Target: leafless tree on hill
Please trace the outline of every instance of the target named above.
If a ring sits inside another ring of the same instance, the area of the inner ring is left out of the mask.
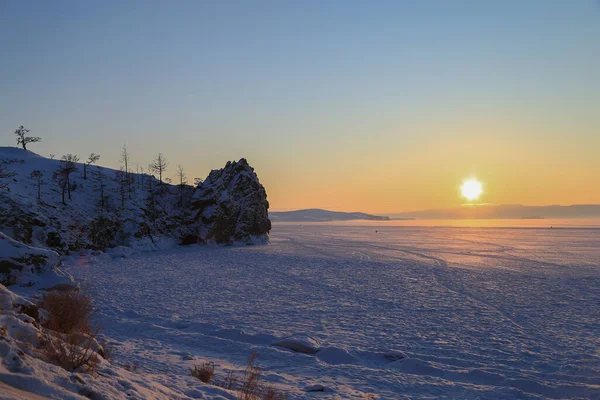
[[[16,129],[15,134],[17,137],[17,145],[21,145],[24,150],[28,150],[27,149],[26,147],[28,143],[40,142],[42,138],[38,137],[28,136],[26,135],[31,131],[23,126],[20,126],[20,127]]]
[[[90,165],[95,163],[100,159],[100,155],[95,153],[91,153],[88,159],[84,164],[84,172],[83,179],[87,179],[87,167]]]
[[[162,153],[159,153],[154,160],[148,167],[150,171],[159,175],[159,181],[162,186],[163,182],[162,176],[163,174],[166,170],[168,166],[168,163],[166,159],[163,155]]]

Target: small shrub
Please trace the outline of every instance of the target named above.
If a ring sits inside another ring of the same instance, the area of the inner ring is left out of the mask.
[[[41,307],[47,311],[48,315],[48,320],[45,324],[46,328],[60,333],[67,334],[75,333],[82,334],[91,334],[94,330],[91,326],[91,321],[95,313],[92,300],[90,296],[77,290],[69,290],[65,291],[53,291],[46,294],[42,300]]]
[[[277,389],[270,385],[263,385],[261,381],[262,379],[262,370],[255,364],[259,354],[254,350],[248,360],[243,377],[238,377],[233,371],[229,371],[224,379],[214,379],[213,384],[229,390],[236,391],[238,400],[284,400],[288,398],[288,394]],[[208,362],[203,365],[213,365]],[[192,369],[192,375],[196,376],[193,371]]]
[[[44,328],[40,342],[40,348],[42,352],[48,360],[55,363],[68,371],[78,371],[94,375],[99,362],[98,354],[94,351],[95,343],[95,332],[86,334],[78,333],[73,333],[62,335]]]
[[[191,370],[191,375],[197,378],[201,381],[205,383],[209,383],[214,375],[214,364],[209,362],[202,363],[204,364],[194,366]]]
[[[261,392],[260,387],[261,369],[255,365],[258,354],[256,351],[253,351],[250,357],[247,362],[247,364],[239,394],[238,399],[241,400],[254,400],[258,398]]]
[[[41,352],[51,361],[69,371],[78,371],[90,373],[95,376],[95,371],[100,361],[96,352],[98,345],[95,339],[101,327],[91,327],[91,320],[95,314],[91,297],[84,293],[74,290],[65,291],[51,291],[42,298],[41,307],[47,311],[47,320],[44,324],[40,345]]]

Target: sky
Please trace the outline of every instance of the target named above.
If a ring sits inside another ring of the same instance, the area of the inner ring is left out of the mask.
[[[121,147],[126,144],[134,163],[145,168],[159,151],[167,157],[173,178],[179,163],[190,177],[205,177],[211,169],[223,167],[226,161],[246,157],[266,188],[272,211],[309,208],[386,213],[457,206],[464,202],[458,193],[462,181],[473,176],[484,183],[483,203],[530,205],[600,203],[600,2],[592,0],[464,1],[265,1],[27,1],[0,0],[0,146],[15,146],[14,129],[23,124],[43,140],[29,147],[40,155],[74,153],[85,159],[91,152],[101,153],[100,164],[118,168]]]

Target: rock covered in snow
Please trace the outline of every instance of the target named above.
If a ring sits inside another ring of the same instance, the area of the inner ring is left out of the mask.
[[[18,295],[7,289],[4,285],[0,284],[0,312],[7,311],[12,311],[14,310],[20,312],[25,308],[33,307],[33,303],[23,297]]]
[[[56,252],[48,250],[32,247],[12,239],[0,232],[0,283],[7,285],[11,285],[17,283],[25,284],[29,283],[28,278],[37,273],[54,270],[60,263],[60,257]]]
[[[268,211],[269,205],[266,192],[253,169],[243,157],[237,162],[228,162],[223,169],[212,171],[203,183],[198,186],[194,194],[192,202],[195,219],[190,233],[183,237],[183,244],[203,242],[230,243],[236,241],[249,241],[265,239],[271,228],[271,223],[268,217]]]
[[[320,348],[320,345],[318,341],[310,336],[306,335],[296,335],[289,337],[285,338],[274,343],[274,345],[280,347],[288,349],[297,352],[307,354],[314,354],[318,352]]]

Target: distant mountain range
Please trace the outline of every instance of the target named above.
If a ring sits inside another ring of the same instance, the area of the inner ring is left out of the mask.
[[[281,212],[269,212],[269,218],[274,222],[317,222],[338,221],[361,220],[368,220],[385,221],[390,220],[390,217],[373,215],[360,212],[338,212],[319,209],[305,209],[300,210]]]
[[[455,208],[441,209],[435,209],[419,211],[389,214],[394,219],[403,219],[407,218],[422,219],[532,219],[555,218],[600,218],[600,204],[586,204],[563,206],[559,205],[537,206],[511,205],[467,205]]]

